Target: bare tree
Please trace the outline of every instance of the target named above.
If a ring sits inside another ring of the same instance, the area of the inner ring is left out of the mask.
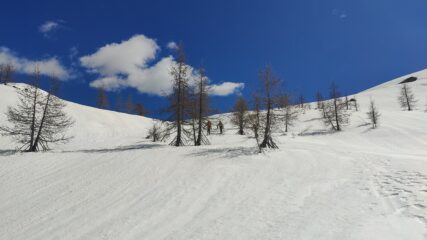
[[[261,119],[263,134],[263,139],[260,144],[260,148],[278,148],[272,137],[272,132],[277,123],[277,117],[274,112],[273,109],[278,106],[278,98],[280,95],[280,81],[273,73],[272,68],[268,66],[260,72],[259,78],[261,83],[260,96],[261,106],[266,110]]]
[[[337,131],[341,131],[342,130],[342,126],[340,125],[347,123],[348,121],[348,114],[345,110],[345,104],[342,100],[340,94],[336,85],[334,81],[331,85],[330,90],[330,97],[331,99],[324,104],[324,108],[322,110],[322,117],[323,115],[325,125],[330,126],[331,126],[333,130]]]
[[[64,132],[74,123],[63,111],[65,103],[53,94],[58,92],[57,84],[51,83],[50,90],[44,94],[38,89],[40,73],[36,67],[33,76],[32,83],[27,87],[18,89],[19,101],[17,107],[9,107],[6,115],[10,125],[0,127],[1,135],[10,136],[15,139],[18,143],[22,144],[18,149],[33,152],[41,150],[49,150],[49,143],[63,143],[69,140],[70,137],[65,136]]]
[[[251,111],[248,115],[248,126],[253,133],[260,153],[263,150],[260,146],[260,137],[259,133],[261,128],[261,113],[260,109],[261,105],[261,100],[258,94],[254,94],[253,97],[253,111]]]
[[[321,93],[321,92],[318,91],[316,94],[317,109],[321,109],[324,107],[322,107],[324,99]]]
[[[103,87],[97,89],[98,94],[97,97],[97,107],[103,109],[108,109],[109,105],[108,97]]]
[[[14,69],[12,65],[8,64],[3,64],[1,65],[0,66],[0,83],[6,84],[12,82],[13,80]]]
[[[142,103],[136,103],[134,106],[134,110],[135,114],[139,115],[140,116],[145,116],[147,113],[147,111]]]
[[[400,95],[398,98],[400,104],[403,109],[407,109],[408,111],[412,111],[414,107],[416,102],[417,102],[411,88],[406,84],[403,84],[401,90]]]
[[[41,118],[37,133],[32,147],[28,150],[34,152],[40,150],[40,146],[44,150],[49,150],[49,143],[64,143],[68,141],[71,137],[65,135],[65,131],[75,123],[63,110],[66,105],[64,101],[56,96],[55,94],[57,94],[59,89],[59,84],[56,79],[51,79],[51,86],[49,90],[41,103],[43,108],[43,111],[41,115]]]
[[[349,110],[350,104],[347,94],[345,97],[345,102],[346,110]]]
[[[197,111],[196,110],[197,126],[197,136],[195,142],[195,146],[197,146],[209,144],[209,140],[204,133],[203,128],[203,123],[205,122],[206,116],[208,112],[208,79],[206,76],[205,69],[201,67],[198,71],[198,78],[196,81],[196,95],[195,104]]]
[[[298,98],[298,103],[300,108],[303,109],[304,109],[305,105],[304,107],[305,101],[305,99],[303,95],[301,93]]]
[[[326,103],[321,93],[319,92],[316,93],[317,108],[321,113],[323,118],[325,119],[327,118],[326,113]]]
[[[231,123],[238,127],[239,128],[238,133],[238,134],[243,135],[245,134],[244,130],[246,126],[248,119],[248,114],[247,112],[248,108],[247,104],[245,100],[242,96],[239,96],[236,101],[233,109],[233,113],[231,119]]]
[[[127,98],[125,108],[126,106],[126,112],[130,114],[133,114],[135,110],[135,105],[133,101],[132,95],[130,94],[129,93]]]
[[[181,43],[176,50],[177,57],[176,58],[177,62],[172,67],[171,73],[173,84],[173,89],[172,93],[169,97],[170,105],[167,110],[171,115],[170,119],[171,121],[167,129],[167,134],[175,134],[175,136],[170,144],[174,146],[182,146],[187,144],[192,137],[191,132],[184,128],[184,123],[185,125],[187,119],[191,118],[191,108],[189,96],[188,70],[188,66],[186,63],[184,51]]]
[[[26,88],[20,88],[17,90],[19,101],[17,106],[13,108],[9,106],[7,113],[6,112],[8,122],[12,124],[12,127],[6,126],[0,127],[1,134],[5,136],[10,136],[23,145],[19,149],[29,150],[33,145],[34,140],[35,136],[36,126],[39,122],[39,119],[37,113],[40,112],[40,106],[38,103],[40,102],[41,94],[39,89],[40,73],[39,68],[35,67],[32,77],[31,82]]]
[[[149,130],[147,138],[152,139],[153,142],[158,142],[163,140],[163,137],[165,133],[162,129],[161,124],[161,122],[152,121],[154,122]]]
[[[353,102],[353,106],[357,112],[358,110],[359,112],[359,106],[356,96],[352,96],[354,97],[350,100]]]
[[[378,124],[378,119],[379,121],[380,114],[373,100],[371,100],[370,103],[370,108],[368,112],[367,113],[369,119],[370,119],[372,126],[372,128],[376,128]]]
[[[120,112],[123,111],[124,107],[124,102],[121,94],[119,92],[116,96],[115,101],[115,110]],[[102,94],[105,96],[98,96],[99,105],[103,105],[103,102],[106,96],[106,94]],[[102,108],[101,106],[100,108]]]
[[[290,95],[286,94],[284,94],[284,95],[280,97],[279,107],[280,107],[281,112],[280,116],[285,125],[285,132],[288,132],[289,126],[293,126],[294,122],[298,117],[298,112],[291,103],[291,99]]]

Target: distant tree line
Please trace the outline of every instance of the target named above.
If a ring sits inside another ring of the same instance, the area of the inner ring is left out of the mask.
[[[213,110],[210,105],[209,92],[210,92],[209,81],[204,66],[193,72],[187,63],[183,45],[176,47],[175,62],[171,67],[170,73],[172,85],[172,92],[167,96],[170,104],[162,111],[168,114],[168,118],[164,120],[154,120],[152,125],[148,131],[148,136],[153,142],[168,141],[170,145],[178,147],[188,145],[200,146],[210,144],[208,135],[215,131],[213,127],[214,122],[220,134],[224,133],[224,117],[212,117]],[[311,104],[307,102],[303,94],[294,97],[283,89],[283,82],[274,72],[271,66],[267,66],[258,73],[258,88],[252,94],[250,99],[245,99],[243,95],[238,96],[234,104],[232,113],[228,115],[230,121],[236,128],[236,134],[243,135],[252,135],[255,140],[259,153],[268,148],[273,149],[279,148],[275,137],[279,134],[287,134],[295,124],[301,114],[305,114],[307,109],[311,109]],[[63,143],[68,141],[71,137],[64,134],[75,122],[64,112],[65,102],[57,97],[60,83],[54,77],[50,77],[48,90],[43,91],[39,88],[41,75],[39,70],[36,66],[32,75],[31,82],[25,87],[17,88],[19,100],[16,106],[9,107],[6,114],[8,123],[0,127],[0,134],[14,138],[20,145],[19,150],[34,152],[41,150],[49,150],[51,143]],[[320,118],[325,126],[336,132],[341,131],[348,125],[351,114],[360,110],[359,103],[355,96],[342,95],[336,83],[332,82],[329,88],[329,95],[325,98],[319,90],[315,95],[316,102],[314,107],[319,112]],[[130,93],[124,102],[120,94],[116,95],[114,107],[110,104],[106,90],[100,86],[97,90],[96,106],[103,109],[113,109],[119,111],[142,116],[146,115],[147,111],[142,103],[135,103]],[[415,109],[417,101],[408,83],[403,83],[398,98],[399,106],[404,110],[411,111]],[[371,99],[366,114],[372,128],[378,128],[381,115],[373,99]],[[14,81],[14,69],[12,65],[2,64],[0,68],[0,83],[7,84]]]

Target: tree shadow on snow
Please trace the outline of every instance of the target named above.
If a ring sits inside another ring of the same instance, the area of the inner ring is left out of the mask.
[[[62,151],[64,152],[68,152],[91,153],[107,153],[120,152],[136,150],[158,148],[165,145],[159,144],[135,144],[133,145],[122,146],[111,148],[89,149],[76,150],[70,151]]]
[[[358,128],[361,127],[370,126],[372,124],[367,122],[365,123],[360,124],[357,126]]]
[[[298,136],[313,136],[326,135],[330,135],[336,133],[336,131],[330,130],[316,130],[312,131],[304,131],[298,134]]]
[[[188,156],[197,157],[205,157],[209,155],[217,155],[221,157],[228,158],[234,158],[242,156],[248,156],[257,154],[258,152],[257,148],[253,147],[229,147],[231,148],[226,148],[206,149],[202,149],[198,151],[188,154]]]
[[[319,118],[314,118],[306,120],[302,121],[304,122],[307,122],[320,121],[324,118],[320,117],[317,117]]]
[[[18,151],[14,150],[0,150],[0,156],[9,156],[14,154]]]

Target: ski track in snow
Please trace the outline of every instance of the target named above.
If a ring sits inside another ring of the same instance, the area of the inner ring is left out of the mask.
[[[143,139],[151,123],[150,119],[95,109],[70,103],[66,110],[77,120],[73,132],[76,138],[67,145],[57,146],[52,152],[38,153],[12,153],[13,142],[0,136],[0,239],[236,239],[411,239],[427,239],[427,113],[422,111],[406,112],[399,110],[395,97],[398,92],[397,79],[356,95],[363,111],[352,113],[350,124],[341,133],[332,133],[321,124],[317,110],[307,110],[287,135],[278,134],[275,138],[279,144],[279,150],[256,154],[255,141],[247,136],[237,136],[227,120],[227,114],[220,116],[227,127],[224,136],[213,134],[210,138],[212,144],[208,146],[175,148],[163,143],[155,144]],[[375,98],[382,116],[379,129],[371,130],[365,119],[369,97]],[[15,101],[13,87],[0,86],[0,112]],[[415,81],[414,91],[419,100],[418,107],[425,105],[427,86]],[[427,71],[414,74],[427,75]],[[0,123],[4,122],[4,116],[0,116]]]

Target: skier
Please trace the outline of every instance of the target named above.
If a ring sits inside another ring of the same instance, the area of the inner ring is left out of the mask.
[[[207,123],[207,135],[210,135],[211,131],[212,124],[210,120],[208,120]]]
[[[223,128],[224,126],[221,120],[219,120],[219,122],[217,126],[218,129],[218,126],[220,130],[220,134],[223,134]]]

